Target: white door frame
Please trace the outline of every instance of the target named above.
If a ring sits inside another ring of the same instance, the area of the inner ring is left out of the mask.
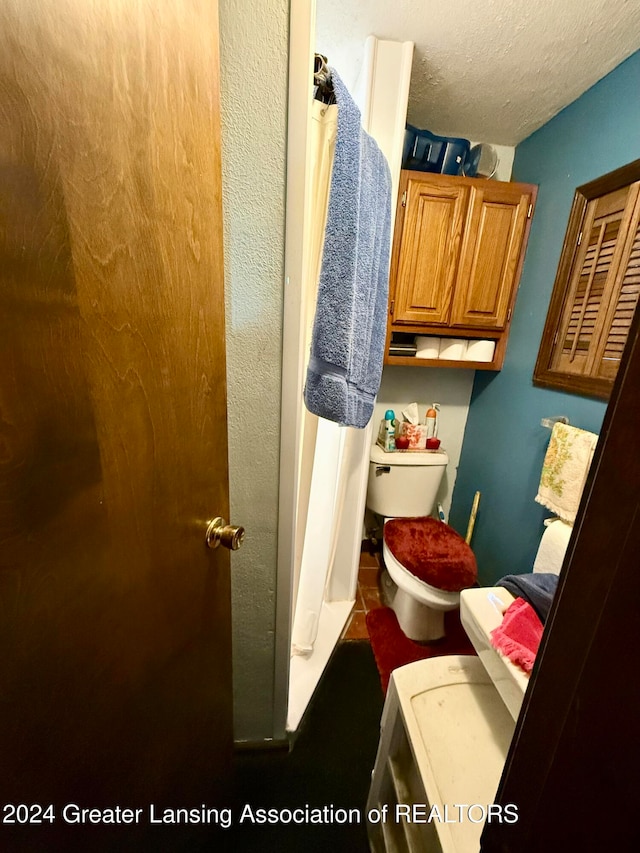
[[[315,48],[316,0],[290,0],[287,172],[283,329],[279,511],[276,592],[274,684],[274,737],[278,739],[286,737],[286,728],[292,619],[297,493],[300,445],[300,421],[299,412],[304,380],[303,326],[302,321],[304,307],[302,282],[307,248],[305,230],[310,194],[308,169],[310,116],[312,104],[312,73]]]

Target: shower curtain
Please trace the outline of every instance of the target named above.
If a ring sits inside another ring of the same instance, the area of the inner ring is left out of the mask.
[[[316,637],[324,601],[351,601],[355,590],[365,499],[369,451],[373,436],[372,421],[364,430],[341,426],[310,414],[301,402],[301,443],[299,475],[297,485],[297,508],[293,582],[294,615],[292,629],[292,653],[310,657]],[[363,83],[362,100],[358,105],[361,111],[363,128],[375,139],[391,167],[392,183],[392,222],[399,180],[414,43],[384,41],[371,36],[366,41],[361,79]],[[303,350],[308,357],[317,295],[337,125],[337,106],[313,102],[311,174],[312,189],[305,213],[306,221],[312,222],[310,248],[304,260],[304,276],[306,305]],[[332,574],[334,564],[341,569]]]
[[[333,551],[336,524],[335,513],[344,489],[340,475],[343,457],[342,435],[347,429],[318,417],[303,407],[302,424],[294,580],[295,612],[292,636],[292,649],[294,653],[309,654],[313,648]],[[337,104],[328,105],[314,100],[312,105],[310,178],[311,186],[308,219],[310,223],[308,255],[305,260],[304,352],[309,352],[321,263],[337,127]]]

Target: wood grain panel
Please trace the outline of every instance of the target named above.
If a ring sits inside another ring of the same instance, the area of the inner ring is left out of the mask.
[[[79,795],[108,803],[125,789],[132,804],[158,797],[172,803],[215,792],[215,778],[227,765],[231,744],[229,556],[204,547],[205,519],[228,513],[219,111],[216,2],[44,0],[36,5],[0,0],[0,361],[0,604],[3,614],[2,708],[3,798],[60,801]]]
[[[453,325],[501,329],[505,327],[522,259],[529,206],[532,202],[532,194],[519,185],[497,184],[485,181],[472,189],[462,254],[456,286],[451,321]]]
[[[425,322],[439,324],[448,322],[453,285],[457,270],[464,218],[469,191],[467,187],[445,186],[430,181],[423,173],[417,180],[406,180],[406,205],[401,226],[402,232],[395,283],[394,323]]]

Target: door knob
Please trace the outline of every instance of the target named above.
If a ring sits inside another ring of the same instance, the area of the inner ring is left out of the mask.
[[[242,544],[245,536],[245,531],[243,527],[229,524],[225,520],[220,517],[215,517],[208,525],[205,536],[207,546],[212,549],[222,545],[230,550],[238,550]]]

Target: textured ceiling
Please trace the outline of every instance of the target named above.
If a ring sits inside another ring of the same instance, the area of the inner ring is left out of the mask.
[[[408,114],[408,122],[432,132],[507,145],[519,143],[640,47],[640,0],[317,0],[317,49],[326,54],[350,87],[356,85],[360,69],[364,39],[371,34],[383,39],[416,42]]]

